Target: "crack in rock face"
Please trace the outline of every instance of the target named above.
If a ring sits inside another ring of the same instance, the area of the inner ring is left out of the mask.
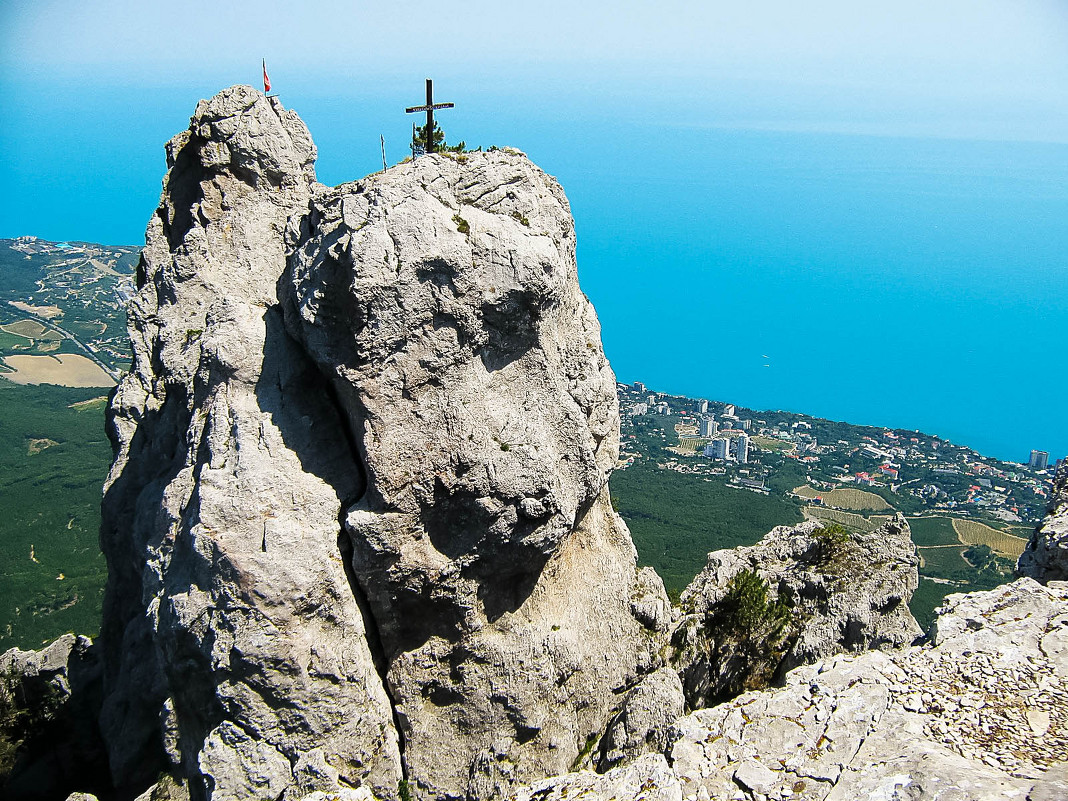
[[[425,798],[494,798],[516,783],[564,771],[614,714],[616,694],[654,666],[656,639],[634,611],[668,604],[661,583],[638,579],[630,535],[609,504],[606,480],[619,452],[615,380],[603,353],[596,315],[578,287],[570,210],[560,186],[516,151],[426,157],[332,190],[314,182],[315,146],[299,117],[250,87],[233,87],[198,105],[189,128],[167,144],[168,170],[158,211],[150,221],[129,322],[135,362],[111,401],[107,422],[117,456],[105,489],[101,540],[110,567],[101,644],[104,697],[100,725],[119,797],[136,797],[163,772],[175,778],[194,799],[372,792],[378,798],[396,798],[405,784]]]

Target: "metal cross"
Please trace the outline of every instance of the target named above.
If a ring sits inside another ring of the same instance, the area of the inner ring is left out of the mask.
[[[438,109],[450,108],[454,107],[454,103],[444,103],[434,104],[433,99],[433,86],[431,78],[426,78],[426,104],[422,106],[410,107],[406,109],[406,113],[426,112],[425,143],[425,152],[430,153],[434,153],[434,125],[433,110]]]

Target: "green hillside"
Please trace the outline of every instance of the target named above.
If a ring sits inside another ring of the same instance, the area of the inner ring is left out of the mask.
[[[0,601],[0,652],[11,647],[38,648],[66,631],[92,635],[98,631],[106,569],[98,541],[101,489],[111,458],[111,449],[104,432],[102,390],[47,386],[17,386],[0,378]]]

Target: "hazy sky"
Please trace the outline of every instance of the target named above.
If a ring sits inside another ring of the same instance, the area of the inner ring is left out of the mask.
[[[886,2],[768,0],[749,2],[645,2],[583,3],[547,0],[538,3],[338,2],[299,3],[196,0],[164,4],[133,0],[8,0],[0,11],[0,68],[5,79],[61,77],[84,83],[87,92],[99,84],[170,86],[255,82],[259,57],[266,56],[276,82],[292,89],[295,81],[316,81],[324,91],[356,92],[382,77],[426,74],[467,76],[492,91],[513,84],[523,90],[538,84],[588,100],[654,96],[666,104],[665,112],[703,125],[716,124],[1068,141],[1068,3],[1063,0],[898,0]]]

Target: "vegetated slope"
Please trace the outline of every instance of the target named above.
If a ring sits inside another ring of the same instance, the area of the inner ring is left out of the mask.
[[[690,475],[657,469],[655,465],[638,463],[626,470],[614,473],[610,481],[614,504],[627,523],[638,551],[640,564],[652,566],[661,576],[670,595],[675,598],[703,567],[710,551],[755,543],[776,526],[800,522],[802,518],[795,503],[775,495],[762,495]]]
[[[819,497],[825,505],[840,509],[859,511],[885,511],[894,508],[881,496],[870,492],[849,488],[838,488],[826,491],[820,491],[806,485],[795,489],[795,493],[801,497],[811,499]]]
[[[953,525],[961,541],[969,546],[976,545],[985,545],[1001,556],[1016,561],[1027,544],[1027,539],[995,529],[978,521],[955,519]]]
[[[95,636],[99,626],[106,565],[99,548],[100,492],[112,455],[103,428],[103,401],[91,402],[102,394],[100,389],[79,389],[51,386],[16,386],[0,378],[0,551],[0,652],[11,647],[36,648],[68,631]]]

